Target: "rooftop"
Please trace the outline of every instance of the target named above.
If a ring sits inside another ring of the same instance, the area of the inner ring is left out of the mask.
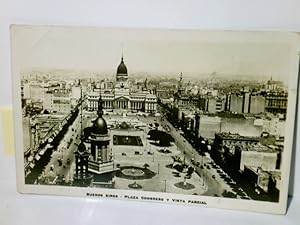
[[[249,147],[247,147],[243,148],[243,151],[248,151],[263,152],[277,152],[277,150],[261,144],[259,144]]]
[[[241,141],[245,140],[244,141],[248,140],[259,141],[259,137],[245,136],[241,136],[240,134],[236,133],[231,133],[224,132],[220,133],[215,134],[221,137],[221,138],[225,139],[236,140]]]

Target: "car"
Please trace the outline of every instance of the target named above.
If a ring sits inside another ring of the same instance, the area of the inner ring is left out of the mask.
[[[59,157],[57,160],[58,161],[58,165],[61,166],[62,166],[62,161]]]

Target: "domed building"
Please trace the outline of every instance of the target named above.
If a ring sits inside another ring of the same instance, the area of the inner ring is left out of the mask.
[[[103,102],[103,108],[106,109],[128,110],[132,110],[155,113],[157,109],[157,97],[145,88],[138,92],[131,90],[130,87],[128,72],[127,68],[125,64],[123,56],[122,56],[120,64],[118,65],[114,85],[113,87],[95,88],[88,93],[88,111],[94,111],[98,109],[98,105],[97,102],[100,91]]]
[[[117,82],[121,81],[125,81],[125,83],[128,79],[127,68],[123,60],[123,56],[122,55],[121,62],[118,67],[117,70],[116,80]]]
[[[112,154],[110,146],[110,136],[106,121],[103,117],[103,105],[102,99],[100,94],[98,102],[97,118],[93,121],[93,125],[84,129],[85,142],[87,143],[90,150],[90,154],[88,162],[88,171],[93,172],[91,173],[101,174],[113,171],[114,170]]]

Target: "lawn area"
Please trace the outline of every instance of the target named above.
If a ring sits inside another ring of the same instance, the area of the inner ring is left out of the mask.
[[[114,135],[113,138],[113,144],[116,145],[124,145],[139,146],[143,146],[142,140],[141,140],[140,136],[128,136],[118,135]]]

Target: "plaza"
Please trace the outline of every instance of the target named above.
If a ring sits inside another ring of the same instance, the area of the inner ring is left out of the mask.
[[[123,143],[123,144],[111,142],[110,148],[113,156],[114,168],[119,168],[120,170],[124,167],[141,168],[147,167],[148,170],[155,174],[152,178],[130,179],[117,176],[114,177],[114,189],[131,189],[130,184],[136,183],[140,185],[142,190],[147,191],[165,192],[187,194],[195,194],[200,195],[204,193],[207,189],[202,178],[197,173],[193,173],[187,180],[185,177],[185,173],[178,174],[171,166],[174,162],[174,157],[184,159],[183,151],[182,151],[173,143],[168,147],[165,148],[169,151],[162,150],[166,147],[161,147],[154,141],[149,139],[148,132],[153,128],[148,124],[153,124],[157,122],[158,117],[130,116],[108,115],[104,116],[110,129],[110,139],[112,140],[116,137],[129,137],[129,141],[133,137],[138,140],[141,140],[142,143],[138,144],[132,143],[133,144]],[[180,182],[184,182],[188,184],[192,184],[193,188],[186,190],[175,185]],[[93,117],[90,112],[86,112],[84,124],[90,124]],[[128,128],[119,128],[119,125],[124,123],[128,124]],[[160,124],[158,128],[160,130],[165,130]]]
[[[166,153],[160,152],[163,147],[155,145],[155,141],[150,140],[147,136],[150,129],[149,127],[149,123],[155,123],[156,121],[155,117],[148,117],[146,118],[143,117],[136,119],[141,123],[145,124],[144,130],[138,131],[130,131],[112,130],[112,134],[122,134],[130,136],[139,134],[144,146],[125,146],[113,145],[112,150],[114,157],[114,161],[120,168],[128,166],[132,166],[142,168],[146,165],[149,170],[155,173],[155,176],[150,179],[142,179],[135,182],[142,186],[142,190],[147,191],[165,192],[187,194],[203,194],[206,186],[198,184],[204,183],[197,173],[193,173],[190,179],[186,179],[186,182],[193,184],[195,188],[188,190],[186,190],[176,187],[175,184],[181,182],[185,182],[184,173],[180,176],[173,175],[176,174],[175,170],[167,166],[173,164],[173,157],[177,156],[183,159],[184,157],[182,151],[181,152],[173,142],[167,149],[170,150]],[[130,189],[129,185],[135,181],[133,180],[117,177],[115,179],[115,189]],[[122,118],[129,123],[134,118]]]
[[[131,189],[138,189],[143,191],[160,192],[194,195],[221,196],[225,192],[232,192],[234,189],[221,178],[225,175],[223,171],[219,173],[220,169],[209,168],[209,165],[214,163],[209,156],[201,156],[195,150],[163,116],[143,116],[128,114],[121,111],[102,116],[107,123],[110,144],[106,147],[111,151],[112,166],[112,170],[102,171],[99,175],[90,170],[89,174],[91,174],[94,178],[90,186],[96,188],[109,188],[130,190]],[[81,128],[91,126],[97,117],[95,112],[83,110],[82,115],[78,115],[68,130],[56,151],[53,151],[50,159],[39,178],[45,177],[49,178],[48,184],[53,184],[74,185],[74,180],[76,168],[75,155],[76,150],[80,144]],[[174,142],[170,142],[170,146],[160,146],[156,140],[152,140],[148,134],[150,130],[157,130],[171,134],[174,138]],[[178,165],[184,165],[183,168],[178,170]],[[193,168],[191,174],[188,173],[189,168]],[[92,150],[87,146],[87,152]],[[113,141],[117,137],[120,141]],[[197,166],[193,162],[200,162]],[[63,176],[64,182],[60,183]]]

